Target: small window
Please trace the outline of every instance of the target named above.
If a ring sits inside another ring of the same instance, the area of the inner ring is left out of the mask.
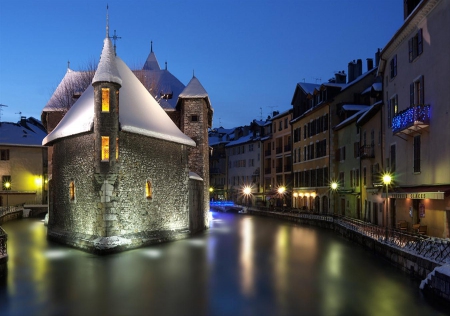
[[[397,55],[396,55],[391,59],[390,64],[390,77],[391,79],[397,76]]]
[[[101,139],[102,144],[101,153],[101,160],[104,161],[109,161],[109,137],[107,136],[102,136]]]
[[[414,145],[413,152],[414,159],[413,162],[413,168],[414,173],[418,173],[421,172],[420,160],[421,152],[421,137],[422,136],[418,135],[414,137],[414,142],[413,147]]]
[[[423,50],[423,46],[422,29],[419,29],[417,33],[410,39],[408,43],[409,47],[409,62],[411,62],[417,58],[418,56],[422,54]]]
[[[1,150],[0,151],[0,160],[9,160],[9,149],[3,149]]]
[[[69,199],[71,202],[75,201],[75,185],[74,181],[71,181],[69,185]]]
[[[110,101],[110,89],[108,88],[102,88],[102,112],[109,112],[109,108],[110,104],[109,99]]]
[[[147,200],[152,200],[153,196],[152,188],[152,184],[151,181],[147,180],[146,182],[145,191],[145,195]]]
[[[199,116],[197,115],[192,115],[191,118],[191,122],[198,122],[199,120]]]

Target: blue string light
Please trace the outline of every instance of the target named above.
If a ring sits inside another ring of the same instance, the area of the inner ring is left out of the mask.
[[[392,128],[394,133],[401,131],[409,127],[413,126],[416,122],[420,122],[420,124],[429,124],[431,110],[430,105],[419,105],[410,107],[400,112],[392,118]]]

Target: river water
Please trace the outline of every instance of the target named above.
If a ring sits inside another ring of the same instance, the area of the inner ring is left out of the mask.
[[[8,234],[8,275],[4,284],[0,284],[0,315],[384,315],[447,315],[449,307],[424,297],[419,289],[419,282],[400,272],[381,258],[330,231],[314,227],[302,226],[279,220],[239,214],[214,213],[210,230],[189,239],[143,248],[106,256],[97,256],[46,241],[46,229],[42,221],[31,219],[8,222],[2,225]]]

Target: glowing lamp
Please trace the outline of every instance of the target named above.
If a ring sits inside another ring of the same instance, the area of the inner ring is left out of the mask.
[[[211,186],[209,189],[209,192],[213,192],[214,190]]]
[[[11,183],[10,182],[6,182],[5,181],[4,186],[8,191],[10,189],[11,185]]]
[[[279,194],[283,194],[285,191],[286,190],[285,187],[281,186],[283,187],[279,187],[277,191],[278,191]]]
[[[336,190],[338,186],[337,182],[332,182],[331,184],[331,188],[332,190]]]
[[[300,198],[303,198],[304,194],[302,193],[299,194]]]
[[[247,195],[251,194],[251,188],[249,186],[245,186],[247,187],[244,187],[243,192],[246,196]]]
[[[296,192],[295,191],[293,195],[296,199],[298,197],[298,193]]]
[[[313,199],[316,195],[316,193],[314,192],[313,193],[312,191],[311,196]]]
[[[391,182],[392,178],[390,174],[384,174],[382,179],[384,184],[387,185],[389,185]]]

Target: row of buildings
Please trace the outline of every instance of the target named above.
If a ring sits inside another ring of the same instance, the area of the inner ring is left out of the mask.
[[[450,2],[441,0],[404,1],[404,23],[382,50],[378,50],[373,59],[350,61],[347,72],[339,71],[327,83],[317,84],[301,82],[296,84],[290,108],[263,121],[254,120],[249,126],[226,129],[220,128],[209,131],[209,143],[212,149],[210,161],[210,198],[232,200],[238,203],[267,206],[286,206],[322,213],[331,213],[357,218],[388,227],[400,225],[410,231],[420,226],[429,236],[450,237],[450,61],[450,41],[446,31],[450,26]]]

